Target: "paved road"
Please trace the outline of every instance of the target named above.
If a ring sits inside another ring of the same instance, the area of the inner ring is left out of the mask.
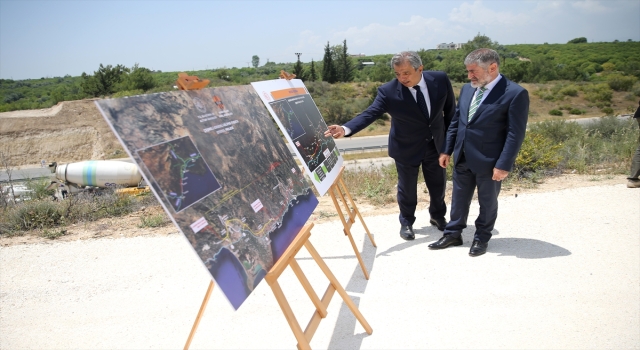
[[[356,137],[336,139],[336,144],[341,151],[354,151],[375,148],[385,148],[388,144],[388,135],[381,135],[379,136]],[[13,179],[18,180],[31,178],[48,177],[53,177],[47,168],[26,168],[14,171]],[[567,121],[574,121],[581,125],[587,125],[601,119],[600,117],[590,118],[570,119]],[[372,161],[376,164],[391,164],[393,160],[387,159],[383,161]],[[9,178],[3,171],[0,175],[0,182],[5,181]],[[623,115],[616,117],[621,120],[628,119],[631,115]],[[352,168],[361,166],[359,165],[355,166],[349,166]],[[292,151],[291,147],[287,145],[291,151]]]
[[[475,258],[468,257],[473,225],[463,232],[464,245],[433,252],[426,247],[442,234],[428,223],[428,211],[423,207],[417,212],[416,241],[406,242],[398,237],[397,214],[365,217],[365,222],[375,237],[377,248],[370,245],[358,220],[352,230],[371,277],[365,281],[339,220],[314,226],[311,241],[374,330],[368,336],[336,293],[310,345],[316,349],[438,349],[448,348],[503,349],[640,349],[640,189],[626,189],[622,176],[619,185],[588,187],[544,193],[533,193],[500,199],[500,215],[486,255]],[[64,348],[101,349],[178,349],[184,345],[208,284],[209,276],[181,234],[162,236],[92,240],[0,247],[0,347],[4,349],[41,349]],[[192,349],[295,349],[295,339],[267,283],[262,282],[239,310],[234,312],[219,289],[215,288],[192,344]],[[291,270],[286,270],[279,281],[298,321],[304,328],[314,309]],[[322,295],[328,283],[303,248],[297,260],[318,295]],[[478,209],[474,200],[470,217],[475,219]]]

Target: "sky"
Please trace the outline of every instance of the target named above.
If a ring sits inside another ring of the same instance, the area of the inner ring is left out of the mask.
[[[302,62],[321,61],[327,41],[332,46],[347,40],[348,53],[390,54],[405,50],[434,49],[440,43],[464,43],[480,33],[503,45],[520,44],[565,43],[573,38],[586,37],[589,42],[640,41],[640,0],[518,1],[400,1],[351,0],[331,1],[149,1],[142,0],[124,1],[64,1],[0,0],[0,78],[17,80],[70,75],[93,74],[101,64],[131,67],[135,64],[154,70],[169,71],[186,71],[250,66],[253,55],[260,56],[260,66],[267,62],[296,62],[298,52]]]

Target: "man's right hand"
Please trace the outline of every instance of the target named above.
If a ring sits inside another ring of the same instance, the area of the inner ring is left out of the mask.
[[[450,161],[451,156],[443,153],[441,153],[439,157],[439,164],[442,168],[446,168],[448,165]]]
[[[339,125],[329,125],[327,131],[325,131],[324,136],[327,137],[331,136],[334,138],[340,138],[344,136],[345,132],[343,128]]]

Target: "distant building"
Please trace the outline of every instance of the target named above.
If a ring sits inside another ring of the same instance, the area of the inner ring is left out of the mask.
[[[351,54],[348,56],[353,57],[362,57],[367,56],[363,53],[358,53],[360,54]]]
[[[461,49],[464,44],[465,43],[453,43],[453,42],[448,44],[446,43],[442,43],[437,45],[437,49],[444,50],[456,50]]]

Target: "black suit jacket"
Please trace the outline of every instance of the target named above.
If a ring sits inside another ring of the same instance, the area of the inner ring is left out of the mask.
[[[389,156],[404,164],[419,164],[425,155],[427,144],[430,140],[427,136],[432,134],[438,154],[443,151],[446,132],[455,113],[455,98],[451,84],[445,72],[435,71],[424,71],[423,76],[427,86],[431,107],[429,112],[431,117],[427,120],[422,114],[411,92],[396,79],[389,82],[379,87],[377,96],[373,103],[363,112],[345,124],[352,132],[350,136],[365,128],[386,112],[391,115],[391,127],[389,135],[388,150]]]
[[[511,171],[525,136],[529,105],[529,98],[527,90],[503,76],[478,108],[472,119],[468,122],[468,112],[475,90],[470,84],[466,84],[461,90],[457,109],[447,134],[444,152],[449,155],[454,154],[456,163],[461,157],[459,157],[463,149],[468,168],[475,173],[492,173],[494,167],[502,170]]]

